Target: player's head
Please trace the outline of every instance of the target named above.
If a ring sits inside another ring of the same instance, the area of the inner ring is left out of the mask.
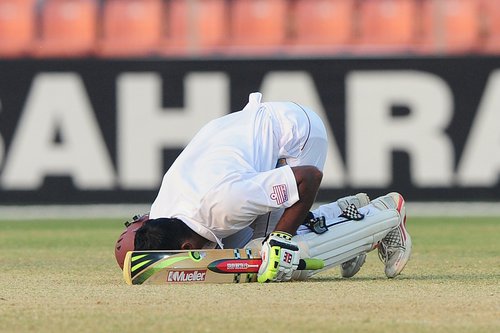
[[[160,218],[156,219],[151,219],[135,232],[134,250],[169,250],[192,249],[202,248],[208,241],[196,233],[180,220],[175,218]]]

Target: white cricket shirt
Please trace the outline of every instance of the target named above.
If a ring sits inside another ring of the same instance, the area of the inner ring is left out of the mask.
[[[173,217],[182,220],[193,230],[205,238],[221,244],[221,240],[250,225],[256,217],[277,209],[289,207],[299,200],[297,184],[290,166],[275,168],[278,158],[298,156],[309,130],[304,113],[296,104],[285,102],[261,103],[262,94],[254,93],[249,96],[249,103],[242,110],[211,121],[200,130],[175,161],[164,176],[158,195],[151,207],[150,218]]]

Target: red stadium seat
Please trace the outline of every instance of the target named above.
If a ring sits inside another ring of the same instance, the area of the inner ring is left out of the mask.
[[[262,50],[272,49],[281,47],[285,43],[287,34],[287,0],[234,0],[231,2],[230,17],[230,42],[231,46],[238,47],[242,49],[251,49],[255,51],[259,48]]]
[[[346,45],[352,43],[354,22],[355,4],[355,0],[297,0],[293,9],[293,43],[299,48],[303,48],[309,51],[317,47],[321,50],[325,47],[341,47]]]
[[[133,57],[150,55],[155,53],[159,45],[161,36],[163,7],[161,0],[106,0],[103,6],[103,14],[101,31],[102,35],[99,45],[98,55],[106,57]]]
[[[417,4],[415,0],[364,0],[360,2],[358,27],[359,39],[360,45],[364,48],[372,49],[379,51],[410,50],[414,45],[416,39],[417,25],[416,19],[417,15]]]
[[[422,3],[422,33],[421,50],[425,52],[450,53],[454,53],[467,52],[476,49],[478,44],[480,35],[479,14],[480,7],[478,0],[442,0],[438,2],[433,0],[424,0]]]
[[[226,0],[200,0],[196,1],[176,0],[171,0],[167,2],[165,19],[166,23],[166,32],[163,41],[162,53],[170,54],[185,53],[204,53],[213,51],[223,45],[227,36],[227,27],[228,15],[226,5]]]
[[[96,0],[46,0],[41,13],[41,37],[33,54],[39,56],[85,56],[90,55],[94,48],[96,40],[97,10],[97,4]]]
[[[500,1],[496,0],[482,0],[481,15],[481,19],[483,30],[483,39],[479,51],[489,54],[500,54]]]
[[[34,0],[0,0],[0,56],[5,57],[12,57],[25,56],[29,54],[34,39],[35,25],[35,13]]]

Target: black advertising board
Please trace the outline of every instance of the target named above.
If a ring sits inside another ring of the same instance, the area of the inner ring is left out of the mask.
[[[317,200],[323,201],[359,191],[366,191],[373,197],[395,189],[413,201],[500,201],[500,58],[474,57],[441,58],[391,58],[168,60],[0,60],[0,204],[91,203],[149,203],[154,199],[164,172],[198,129],[211,119],[241,109],[246,103],[250,92],[261,91],[265,101],[292,100],[311,107],[324,119],[330,138],[330,144],[323,184]]]

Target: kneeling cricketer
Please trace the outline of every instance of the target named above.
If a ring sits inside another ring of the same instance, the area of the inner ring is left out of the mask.
[[[406,229],[406,217],[404,199],[399,193],[391,193],[370,201],[367,195],[362,193],[346,197],[311,210],[321,182],[328,144],[325,127],[318,116],[308,108],[293,102],[262,102],[260,92],[249,95],[249,103],[241,110],[211,121],[201,129],[174,162],[164,176],[160,189],[148,215],[137,219],[129,225],[116,244],[115,252],[118,262],[124,269],[124,275],[128,283],[209,282],[274,282],[304,279],[320,271],[340,264],[342,277],[350,277],[357,273],[365,261],[367,252],[377,248],[385,267],[385,274],[390,278],[397,276],[407,263],[411,252],[411,239]],[[226,258],[231,249],[242,249],[232,251],[232,258]],[[230,281],[217,280],[221,275]]]
[[[387,278],[393,278],[400,274],[410,257],[412,247],[411,238],[406,228],[406,217],[404,197],[397,193],[391,193],[371,201],[365,193],[358,193],[318,207],[309,213],[307,218],[292,237],[282,236],[285,240],[281,246],[281,251],[276,259],[278,274],[274,280],[257,280],[261,282],[297,280],[304,280],[324,270],[339,266],[341,277],[348,278],[354,276],[361,268],[366,259],[366,253],[377,249]],[[256,281],[263,261],[261,257],[274,250],[262,248],[265,237],[257,237],[245,244],[234,242],[242,239],[228,239],[233,242],[232,248],[220,249],[213,249],[155,250],[133,250],[136,233],[146,223],[150,221],[148,214],[140,216],[135,216],[133,221],[126,223],[127,228],[120,236],[115,247],[115,253],[118,264],[123,268],[125,281],[129,284],[163,284],[183,282],[239,283]],[[318,260],[308,261],[311,257]]]

